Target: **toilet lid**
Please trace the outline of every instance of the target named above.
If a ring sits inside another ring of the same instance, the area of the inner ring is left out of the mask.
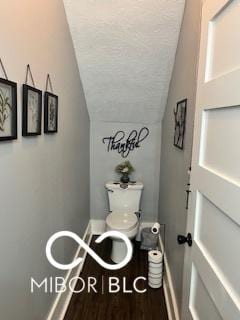
[[[135,213],[110,213],[107,217],[106,222],[110,228],[120,230],[127,230],[132,229],[137,225],[138,219]]]

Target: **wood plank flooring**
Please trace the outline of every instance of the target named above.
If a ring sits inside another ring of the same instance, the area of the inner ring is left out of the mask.
[[[117,293],[108,293],[108,283],[109,277],[117,277],[122,280],[126,276],[126,287],[128,291],[133,288],[133,282],[136,277],[141,276],[147,277],[147,270],[148,266],[147,257],[147,252],[139,249],[139,244],[135,242],[134,254],[133,258],[129,264],[121,270],[113,271],[105,270],[100,266],[88,255],[80,277],[87,283],[87,278],[91,276],[97,278],[97,284],[95,287],[98,293],[93,292],[87,293],[86,288],[83,292],[73,294],[71,301],[64,320],[168,320],[167,312],[162,288],[158,289],[152,289],[142,280],[138,282],[138,289],[147,289],[146,293],[123,293],[122,290]],[[111,264],[110,256],[111,248],[111,240],[106,239],[100,245],[93,242],[96,237],[91,241],[91,246],[99,256]],[[77,282],[76,289],[82,288],[82,281]],[[120,288],[123,288],[122,283]]]

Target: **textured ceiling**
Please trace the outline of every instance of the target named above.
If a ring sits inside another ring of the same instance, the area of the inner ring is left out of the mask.
[[[169,86],[185,1],[181,0],[64,0],[65,7],[75,49],[87,104],[91,120],[98,121],[129,122],[153,123],[160,121],[163,115]]]

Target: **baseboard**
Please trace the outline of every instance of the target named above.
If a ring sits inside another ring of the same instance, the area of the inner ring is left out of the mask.
[[[164,270],[165,270],[163,278],[163,286],[166,303],[168,315],[169,320],[180,320],[178,307],[174,290],[173,285],[172,278],[168,262],[163,243],[161,236],[159,234],[159,243],[161,250],[164,254]]]
[[[67,289],[65,292],[59,292],[56,297],[55,300],[47,317],[46,320],[63,320],[69,304],[72,296],[72,291],[68,288],[70,287],[66,285]],[[79,246],[77,249],[76,254],[75,252],[74,260],[78,257],[79,257],[83,258],[83,262],[77,267],[70,270],[66,273],[65,279],[65,283],[67,284],[69,280],[75,277],[79,277],[80,274],[82,270],[87,253]],[[89,222],[84,234],[83,239],[85,243],[90,244],[92,236],[91,226],[91,222]],[[72,288],[75,287],[77,281],[74,282]]]

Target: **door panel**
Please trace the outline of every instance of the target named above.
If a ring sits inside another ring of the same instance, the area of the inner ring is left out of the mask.
[[[201,246],[195,245],[193,249],[192,257],[194,262],[193,262],[204,284],[209,295],[214,302],[219,313],[223,319],[230,320],[239,320],[239,312],[238,303],[239,301],[232,291],[228,283],[225,279],[224,274],[219,271],[214,262],[205,250]],[[212,315],[210,313],[206,319],[201,318],[198,320],[211,320]],[[185,320],[188,318],[182,318]],[[191,295],[190,300],[191,302]]]
[[[230,180],[234,183],[240,184],[240,166],[238,157],[235,157],[235,151],[233,146],[237,147],[240,143],[240,127],[239,123],[240,113],[240,107],[214,109],[206,110],[204,113],[204,125],[205,127],[203,131],[205,135],[203,138],[203,144],[200,156],[200,165],[215,172],[219,175]]]
[[[215,17],[210,21],[209,26],[209,37],[208,44],[207,48],[208,58],[206,66],[206,80],[208,81],[230,72],[240,67],[240,56],[238,50],[239,46],[234,36],[235,32],[235,28],[240,29],[240,0],[236,0],[228,3],[227,6],[217,13]]]
[[[193,266],[192,272],[191,287],[191,293],[190,310],[193,318],[196,319],[208,319],[208,315],[211,314],[211,320],[222,320],[222,318],[217,309],[213,301],[209,295],[207,290],[200,276],[197,272],[195,267]]]
[[[236,223],[204,196],[198,193],[199,200],[198,211],[196,215],[195,242],[202,252],[211,258],[211,260],[219,274],[223,274],[225,280],[231,288],[231,290],[238,298],[240,301],[240,287],[239,256],[235,253],[239,251],[240,237],[239,227]]]
[[[193,243],[192,248],[186,248],[184,275],[182,312],[182,320],[194,319],[203,320],[221,319],[232,320],[240,320],[240,256],[239,252],[240,238],[240,83],[240,0],[206,0],[203,5],[202,24],[199,65],[192,164],[191,185],[192,190],[188,215],[187,232],[192,233]]]

